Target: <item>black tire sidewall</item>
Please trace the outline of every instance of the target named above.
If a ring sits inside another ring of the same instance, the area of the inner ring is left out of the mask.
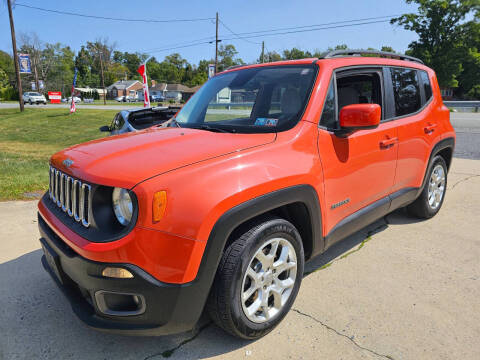
[[[236,266],[234,274],[229,291],[230,300],[230,316],[240,336],[248,338],[256,338],[264,335],[273,329],[283,319],[290,309],[298,293],[303,276],[304,262],[304,253],[300,235],[293,225],[282,219],[277,219],[265,223],[265,224],[252,234],[240,256],[240,258]],[[241,293],[244,274],[253,256],[256,252],[263,244],[271,239],[277,237],[281,237],[287,239],[294,247],[297,258],[297,273],[294,286],[287,302],[281,310],[279,314],[272,319],[263,323],[255,323],[248,319],[243,310],[241,300]]]

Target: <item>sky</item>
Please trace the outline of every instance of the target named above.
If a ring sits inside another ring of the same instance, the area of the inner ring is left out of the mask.
[[[238,39],[223,24],[236,33],[337,22],[341,21],[395,15],[416,11],[416,6],[407,4],[402,0],[337,0],[333,1],[273,0],[240,1],[198,0],[168,1],[84,0],[75,2],[56,0],[17,0],[15,3],[98,16],[137,19],[152,19],[156,20],[214,18],[217,11],[221,22],[219,28],[219,36],[223,44],[234,44],[240,56],[246,63],[255,62],[261,51],[261,42],[265,41],[266,50],[279,52],[296,47],[306,51],[325,50],[338,44],[345,44],[354,49],[371,47],[380,49],[384,45],[392,46],[397,52],[404,52],[410,42],[416,39],[416,34],[386,22],[308,32],[301,32],[272,36],[264,36],[248,39]],[[115,45],[116,50],[132,52],[145,52],[161,61],[167,55],[177,51],[190,62],[195,63],[202,59],[214,58],[215,50],[214,43],[168,50],[163,50],[194,41],[215,35],[215,23],[213,19],[190,22],[151,23],[102,20],[50,13],[23,7],[15,6],[13,12],[16,34],[36,32],[41,40],[47,42],[59,42],[77,51],[88,41],[104,38]],[[0,50],[12,53],[11,37],[6,0],[0,0]]]

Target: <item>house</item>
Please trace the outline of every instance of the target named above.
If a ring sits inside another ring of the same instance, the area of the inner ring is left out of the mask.
[[[453,100],[453,89],[451,88],[445,88],[441,87],[441,96],[443,100]]]
[[[156,95],[163,96],[167,100],[172,99],[179,103],[181,100],[186,101],[200,88],[200,86],[196,86],[192,88],[181,84],[158,83],[154,80],[152,80],[152,85],[149,89],[150,96]],[[139,100],[143,100],[143,90],[141,89],[137,91],[137,95]]]
[[[107,96],[110,98],[115,98],[119,96],[125,96],[136,97],[137,91],[142,89],[142,83],[137,80],[120,80],[107,87]]]

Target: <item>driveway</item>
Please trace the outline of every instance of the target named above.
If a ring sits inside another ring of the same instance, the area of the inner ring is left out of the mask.
[[[427,221],[417,221],[401,211],[397,211],[345,240],[308,264],[300,292],[291,312],[273,332],[258,341],[243,341],[232,338],[204,319],[196,332],[164,337],[127,337],[100,333],[86,328],[73,314],[68,303],[41,266],[36,217],[36,202],[0,202],[0,355],[0,359],[155,359],[202,359],[211,358],[234,359],[285,359],[480,359],[480,353],[480,218],[480,160],[454,159],[449,176],[448,190],[443,208],[436,217]]]

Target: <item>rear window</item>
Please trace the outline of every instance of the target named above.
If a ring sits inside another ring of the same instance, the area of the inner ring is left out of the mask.
[[[428,75],[426,71],[420,70],[422,71],[419,71],[421,82],[424,89],[425,97],[425,103],[427,103],[430,99],[432,96],[432,90],[430,80]]]
[[[417,71],[413,69],[399,68],[390,68],[395,102],[395,116],[402,116],[414,113],[421,108],[421,100],[418,76],[417,75]]]

